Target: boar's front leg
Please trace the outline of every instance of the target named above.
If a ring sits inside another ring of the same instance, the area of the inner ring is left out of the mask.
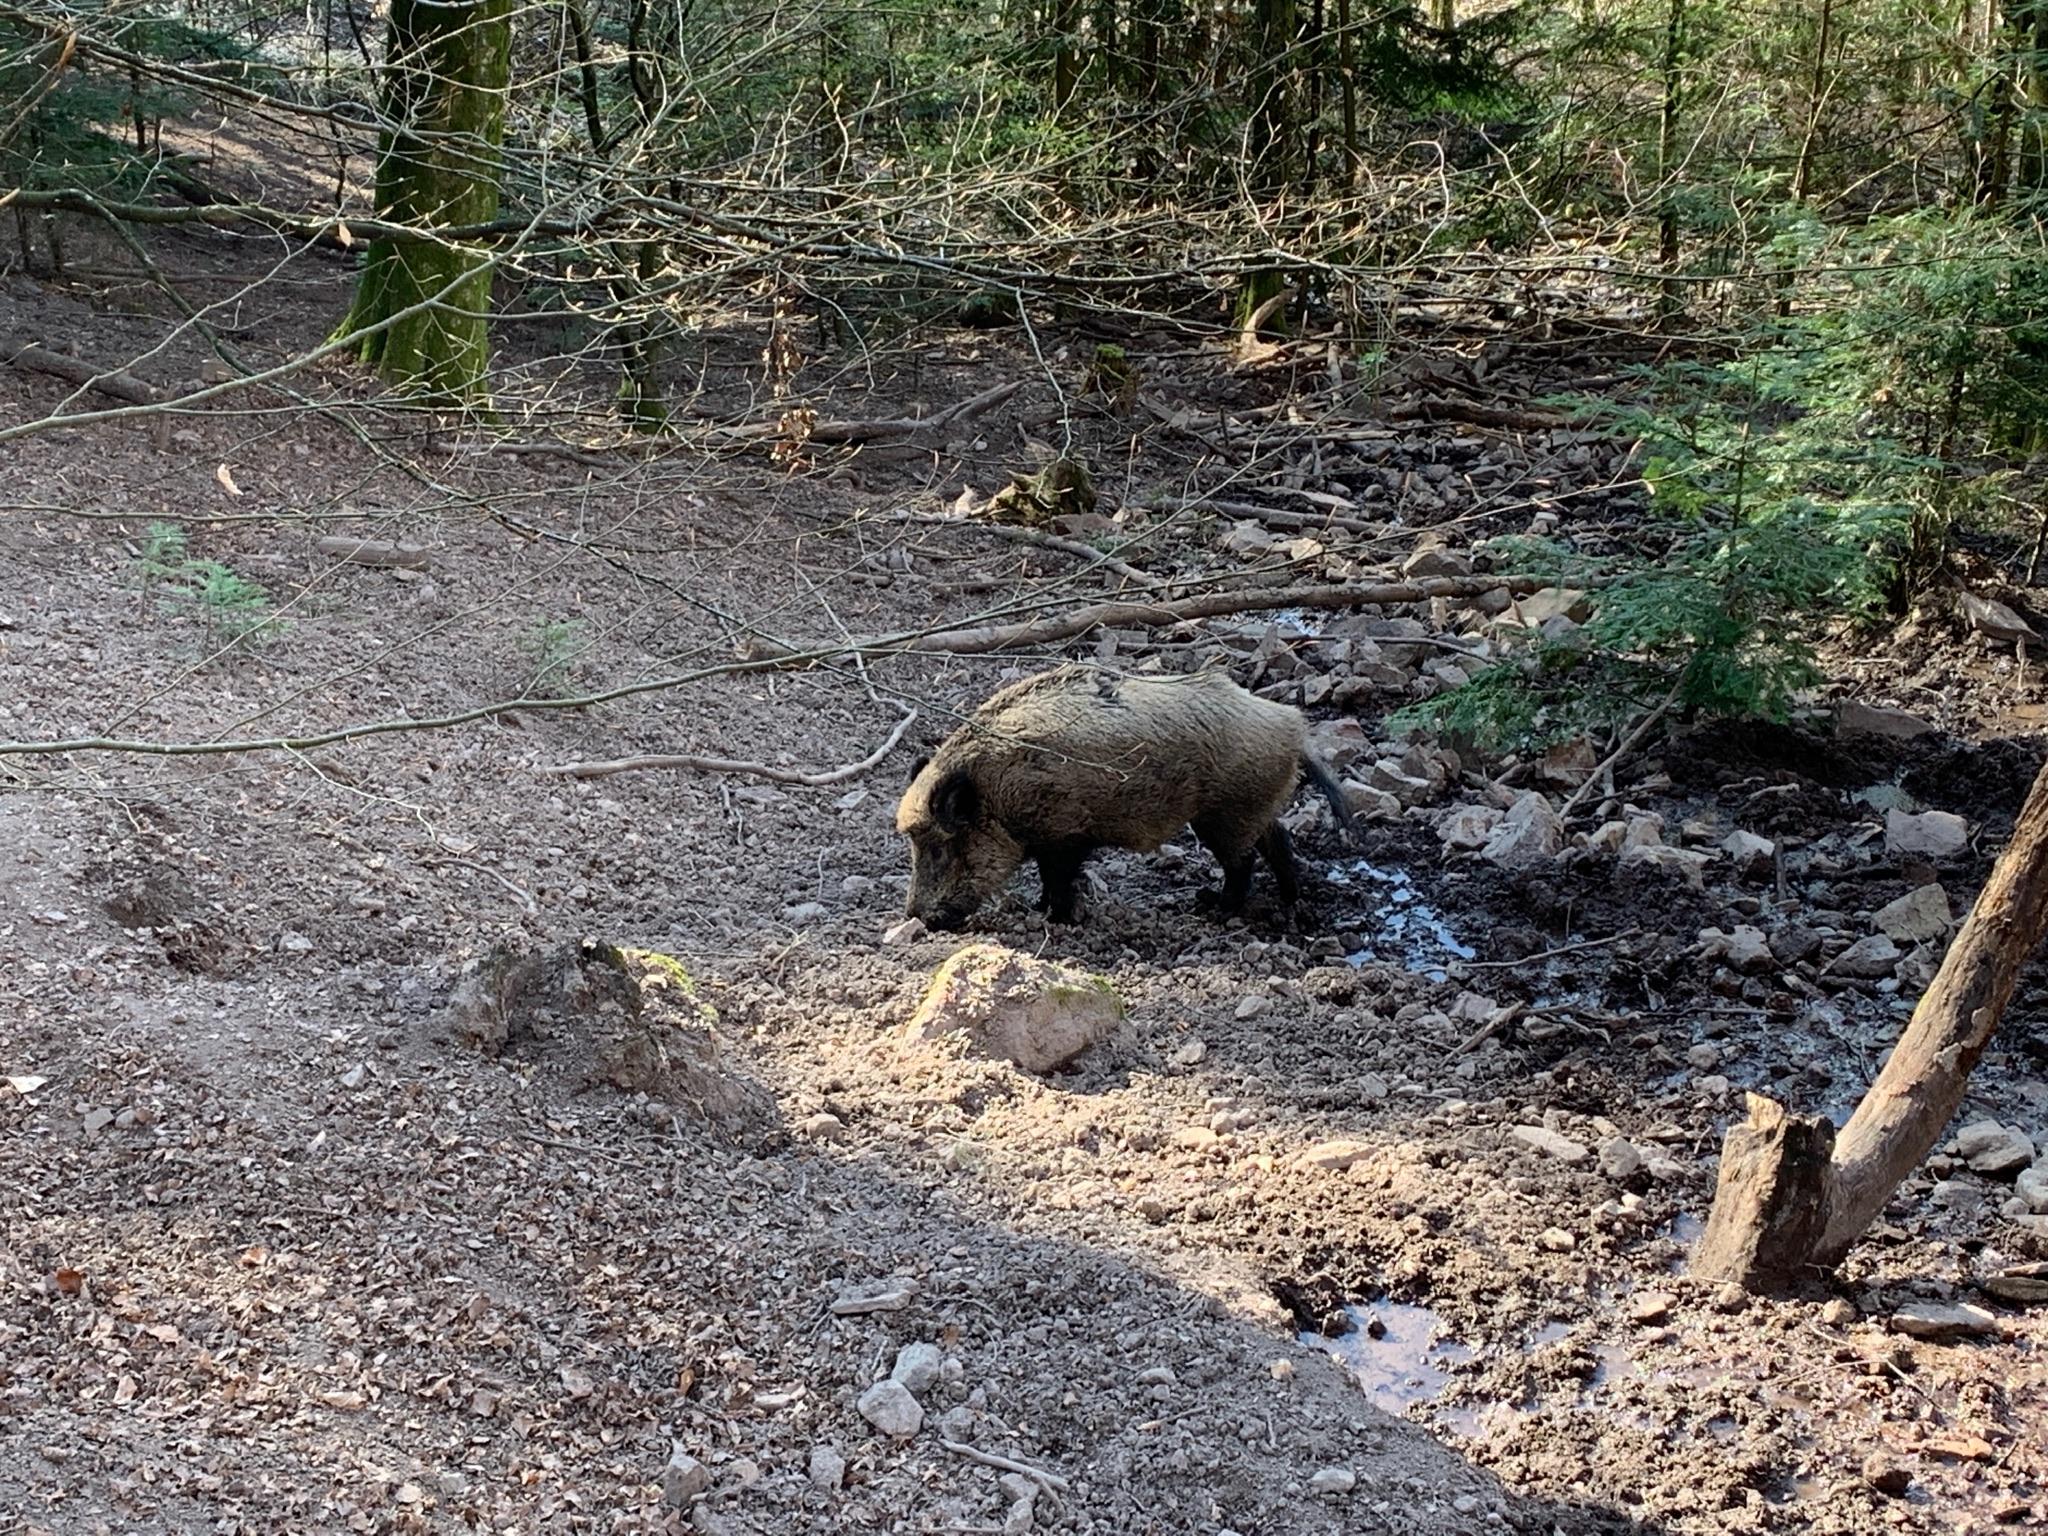
[[[1040,870],[1041,894],[1037,906],[1053,923],[1070,924],[1077,921],[1078,885],[1082,867],[1094,846],[1084,842],[1069,840],[1041,845],[1030,851]]]

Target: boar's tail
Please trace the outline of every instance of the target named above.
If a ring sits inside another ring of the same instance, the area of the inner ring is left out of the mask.
[[[1301,755],[1301,766],[1307,778],[1329,803],[1348,843],[1354,826],[1353,818],[1340,784],[1330,769],[1311,753],[1305,750]]]

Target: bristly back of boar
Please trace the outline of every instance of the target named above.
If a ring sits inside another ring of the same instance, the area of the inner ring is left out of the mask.
[[[1291,845],[1277,818],[1291,800],[1303,769],[1347,824],[1348,812],[1336,781],[1304,749],[1305,723],[1297,709],[1256,698],[1220,674],[1142,679],[1069,665],[1023,680],[996,693],[919,768],[897,811],[897,826],[913,844],[908,911],[936,928],[955,928],[997,892],[1024,859],[1038,863],[1043,889],[1040,905],[1055,922],[1074,921],[1079,871],[1090,852],[1107,845],[1151,853],[1188,825],[1219,860],[1225,875],[1219,904],[1226,912],[1242,909],[1256,853],[1266,858],[1283,902],[1295,900],[1297,885]]]

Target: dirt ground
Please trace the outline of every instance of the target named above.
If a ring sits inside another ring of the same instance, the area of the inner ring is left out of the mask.
[[[1934,882],[1965,912],[2042,757],[2040,676],[1933,613],[1835,656],[1812,721],[1796,730],[1701,727],[1619,765],[1578,808],[1563,855],[1514,871],[1445,839],[1447,819],[1567,782],[1420,749],[1350,849],[1304,804],[1308,902],[1225,925],[1195,908],[1214,871],[1195,844],[1098,860],[1082,925],[1048,930],[1024,880],[965,935],[883,940],[900,920],[908,859],[890,817],[913,758],[998,685],[1062,655],[1177,671],[1211,661],[1307,709],[1363,778],[1408,750],[1380,722],[1500,633],[1482,602],[1222,619],[1039,650],[722,675],[575,709],[485,707],[679,676],[757,647],[981,621],[1117,586],[1083,554],[1017,539],[963,513],[1062,445],[1093,466],[1103,505],[1071,533],[1156,577],[1232,571],[1250,584],[1387,575],[1437,540],[1450,553],[1536,524],[1597,543],[1638,509],[1621,453],[1580,433],[1392,411],[1454,384],[1506,408],[1606,370],[1565,343],[1420,333],[1385,375],[1340,374],[1307,346],[1248,359],[1143,331],[1121,339],[1144,384],[1131,415],[1085,396],[1091,334],[932,331],[888,349],[865,380],[822,351],[796,382],[823,417],[895,418],[1017,381],[1015,396],[948,431],[777,468],[760,448],[522,452],[370,409],[368,384],[338,364],[299,377],[324,412],[253,394],[223,408],[45,432],[1,448],[0,739],[213,743],[483,712],[462,725],[244,755],[76,752],[0,758],[0,1505],[0,1530],[1322,1533],[1975,1531],[2048,1522],[2048,1328],[1980,1283],[2048,1253],[2048,1221],[1951,1149],[1907,1185],[1841,1274],[1795,1301],[1742,1301],[1687,1278],[1723,1131],[1749,1088],[1841,1115],[1877,1067],[1941,945],[1838,966],[1890,902]],[[611,1084],[577,1028],[486,1054],[457,1028],[456,991],[493,947],[588,938],[674,956],[716,1014],[732,1081],[768,1108],[730,1119]],[[1129,1005],[1119,1032],[1051,1078],[893,1043],[933,969],[968,937],[1080,963],[1111,978]],[[104,363],[139,357],[162,331],[79,233],[70,280],[8,278],[0,320]],[[2005,1020],[1962,1115],[2048,1139],[2044,993],[2030,982]],[[270,594],[269,631],[242,641],[146,568],[152,521]],[[320,252],[237,340],[257,363],[312,344],[346,298],[345,270]],[[868,757],[909,710],[918,718],[875,768],[816,787],[683,769],[572,778],[561,765],[665,751],[820,771]],[[758,389],[760,334],[708,327],[692,359],[698,417],[739,416]],[[194,292],[255,272],[255,246],[212,235],[162,247]],[[884,1436],[854,1406],[902,1358],[921,1361],[918,1432]],[[1961,815],[1968,846],[1943,858],[1887,850],[1888,810]],[[347,565],[314,546],[334,532],[424,545],[423,571]],[[1933,728],[1908,740],[1833,727],[1832,698],[1902,707]],[[1305,533],[1182,508],[1195,494],[1356,523]],[[1898,1331],[1916,1303],[1981,1305],[1988,1331],[1936,1341]],[[0,370],[0,415],[29,420],[65,398],[53,378]],[[1771,949],[1745,968],[1702,934],[1745,927]],[[136,368],[167,384],[199,366],[175,347]],[[1761,863],[1720,849],[1737,830],[1776,844]],[[1599,841],[1638,822],[1655,858]]]

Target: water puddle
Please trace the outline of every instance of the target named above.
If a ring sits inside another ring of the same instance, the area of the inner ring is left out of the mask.
[[[1368,894],[1371,904],[1358,908],[1349,924],[1365,935],[1367,948],[1347,958],[1352,965],[1396,961],[1409,971],[1439,982],[1446,980],[1450,961],[1475,959],[1476,951],[1458,939],[1443,915],[1424,900],[1406,871],[1384,869],[1361,857],[1325,866],[1325,878],[1331,885]]]
[[[1432,1403],[1448,1387],[1451,1368],[1475,1357],[1471,1348],[1440,1336],[1441,1320],[1427,1307],[1389,1301],[1348,1305],[1342,1309],[1354,1325],[1351,1331],[1334,1339],[1309,1330],[1299,1336],[1304,1345],[1325,1350],[1344,1366],[1375,1406],[1399,1417],[1409,1406]]]

